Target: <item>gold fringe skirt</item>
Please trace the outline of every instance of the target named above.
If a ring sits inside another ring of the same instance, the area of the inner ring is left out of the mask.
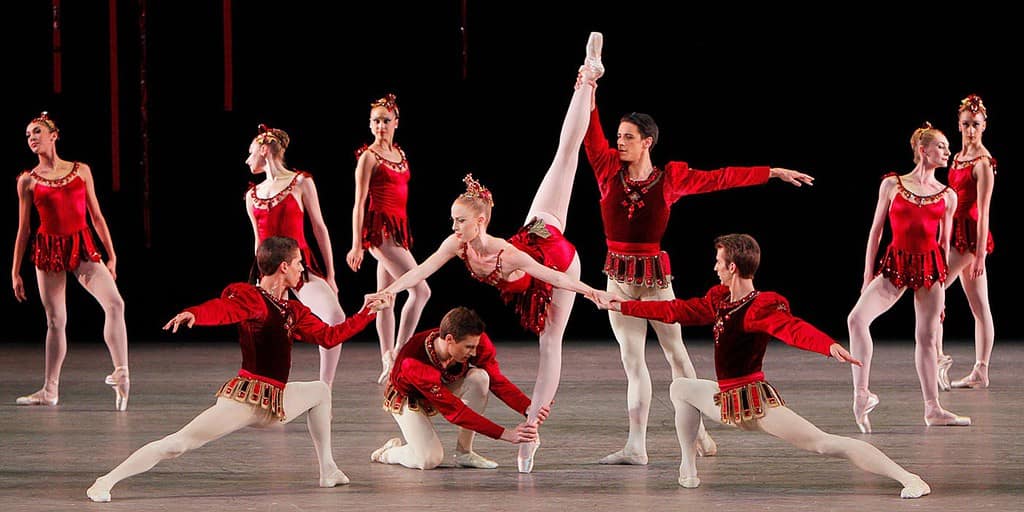
[[[720,407],[721,413],[721,423],[726,424],[735,424],[764,417],[766,409],[785,405],[784,401],[775,388],[770,384],[764,381],[757,381],[726,391],[717,393],[714,398],[715,405]]]
[[[265,410],[280,421],[285,421],[285,413],[283,405],[284,389],[258,379],[239,376],[232,378],[220,387],[214,396],[227,398],[239,402],[255,406]]]

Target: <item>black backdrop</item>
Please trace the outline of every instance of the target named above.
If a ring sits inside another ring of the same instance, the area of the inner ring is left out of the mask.
[[[35,163],[20,137],[28,120],[46,108],[62,127],[61,157],[90,162],[119,256],[119,285],[126,300],[130,342],[169,339],[158,327],[180,308],[216,295],[225,284],[247,277],[254,242],[241,197],[251,177],[243,161],[258,122],[284,128],[292,137],[288,165],[314,173],[333,243],[342,304],[351,313],[374,286],[373,259],[356,275],[343,264],[350,243],[353,149],[372,139],[367,127],[368,103],[388,91],[397,93],[403,116],[396,140],[408,153],[412,168],[410,211],[416,259],[423,260],[449,232],[448,208],[468,170],[493,189],[497,203],[490,233],[507,237],[523,220],[533,193],[552,156],[589,30],[604,31],[606,73],[597,92],[603,123],[611,138],[622,112],[652,113],[662,130],[654,161],[686,160],[695,168],[767,164],[803,170],[817,177],[816,187],[796,189],[774,180],[767,186],[685,198],[675,208],[663,247],[672,255],[677,296],[699,295],[714,283],[712,237],[727,232],[748,232],[760,241],[764,254],[756,285],[786,294],[795,312],[845,341],[845,318],[858,296],[866,237],[882,174],[912,169],[909,134],[926,119],[947,132],[955,149],[960,145],[955,123],[958,100],[972,91],[982,95],[992,115],[985,143],[1001,161],[991,221],[998,251],[989,259],[991,298],[1000,342],[1021,337],[1021,326],[1009,320],[1020,280],[1010,259],[1021,250],[1013,221],[1020,86],[1006,15],[977,8],[966,13],[932,6],[901,18],[867,6],[845,11],[692,7],[641,2],[598,11],[587,2],[467,2],[467,75],[462,77],[459,1],[394,3],[234,2],[234,110],[223,111],[221,2],[148,2],[147,17],[152,244],[147,248],[143,234],[140,126],[138,2],[119,3],[122,191],[111,191],[107,1],[63,2],[63,94],[51,93],[50,2],[37,0],[4,6],[6,81],[0,141],[10,187],[0,198],[9,245],[16,231],[15,175]],[[499,338],[528,338],[492,289],[472,280],[458,262],[451,262],[428,281],[434,293],[420,326],[429,327],[453,304],[478,308]],[[602,287],[604,246],[593,174],[583,158],[574,190],[567,234],[580,251],[585,282]],[[0,299],[7,325],[4,341],[41,340],[45,328],[30,262],[21,269],[31,301],[18,306],[8,292]],[[70,340],[99,340],[102,313],[82,289],[72,283],[68,295]],[[580,299],[567,332],[567,339],[611,339],[606,315]],[[906,296],[873,328],[877,339],[913,336],[913,302]],[[947,337],[971,338],[974,324],[959,286],[948,297]],[[188,339],[224,338],[229,333],[217,329],[194,332]],[[689,329],[687,337],[708,338],[705,329]],[[375,339],[371,328],[358,339]]]

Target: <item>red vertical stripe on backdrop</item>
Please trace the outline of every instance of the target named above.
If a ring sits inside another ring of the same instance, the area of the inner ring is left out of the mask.
[[[117,13],[117,0],[108,0],[109,51],[110,106],[111,124],[111,156],[112,190],[116,192],[120,190],[120,158],[119,135],[119,107],[118,46]]]
[[[152,247],[152,239],[149,154],[149,112],[148,108],[149,90],[147,78],[148,54],[147,10],[148,0],[138,0],[139,51],[139,55],[140,119],[141,164],[143,196],[143,215],[144,245],[147,249]]]
[[[461,47],[461,79],[466,80],[468,73],[468,49],[467,16],[467,0],[462,0],[460,4],[460,25]]]
[[[224,73],[224,111],[232,111],[233,107],[233,69],[232,28],[232,4],[231,0],[223,0],[222,8],[223,28]]]
[[[51,4],[52,8],[52,41],[53,63],[53,92],[60,95],[62,87],[61,70],[62,66],[61,61],[61,54],[62,50],[61,43],[61,33],[60,14],[61,4],[60,0],[52,0]]]

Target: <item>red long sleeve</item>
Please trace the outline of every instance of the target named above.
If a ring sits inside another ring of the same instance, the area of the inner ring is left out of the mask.
[[[250,285],[243,283],[233,283],[226,287],[219,298],[209,300],[201,304],[187,308],[183,311],[193,313],[197,325],[207,326],[236,324],[248,320],[265,317],[266,313],[266,305],[258,290]]]
[[[583,143],[586,155],[597,179],[602,199],[606,196],[611,179],[622,166],[617,148],[612,146],[604,135],[597,107],[591,111],[588,128]]]
[[[666,180],[664,191],[666,202],[671,205],[685,195],[691,195],[712,192],[726,189],[764,184],[769,180],[770,168],[766,166],[750,167],[727,167],[710,171],[703,171],[690,168],[686,162],[670,162],[665,166]]]
[[[775,292],[762,292],[754,301],[744,318],[744,330],[751,332],[763,332],[774,338],[801,349],[829,356],[831,346],[835,340],[805,321],[791,314],[788,302],[785,298]]]
[[[621,304],[621,312],[626,315],[656,320],[667,323],[679,323],[683,325],[707,325],[715,322],[715,305],[730,292],[727,287],[720,285],[712,288],[704,297],[687,299],[675,299],[668,301],[626,301]]]
[[[499,439],[505,429],[471,409],[456,396],[445,386],[441,384],[441,375],[439,369],[409,356],[401,361],[400,372],[402,379],[411,384],[450,422],[464,428],[469,429],[495,439]]]
[[[376,317],[376,313],[367,308],[363,309],[356,314],[347,318],[344,322],[332,326],[327,324],[314,314],[309,308],[297,301],[288,301],[295,316],[295,324],[293,328],[293,335],[299,340],[329,348],[339,345],[364,329]]]
[[[477,355],[473,361],[473,365],[485,371],[489,377],[489,390],[513,410],[521,414],[525,415],[532,400],[527,396],[501,372],[496,356],[496,349],[490,339],[485,332],[481,336],[477,351]]]

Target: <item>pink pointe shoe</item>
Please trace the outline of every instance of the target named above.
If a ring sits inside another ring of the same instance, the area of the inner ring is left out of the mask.
[[[873,393],[867,392],[867,394],[855,394],[854,399],[853,409],[855,417],[855,422],[862,433],[871,433],[871,425],[868,416],[877,406],[880,402],[879,398]]]
[[[520,444],[519,451],[517,458],[517,465],[519,473],[531,473],[534,466],[534,460],[536,452],[540,445],[540,439],[538,435],[537,440],[533,442]]]
[[[989,384],[987,365],[980,363],[976,363],[970,374],[961,379],[951,382],[951,387],[957,389],[979,389],[988,388]]]
[[[953,387],[950,381],[948,373],[953,363],[952,357],[948,355],[941,355],[938,361],[938,374],[937,372],[938,386],[941,391],[950,391]]]
[[[595,81],[603,75],[605,71],[601,58],[603,43],[603,34],[599,32],[591,32],[587,45],[587,56],[583,65],[581,66],[579,71],[585,81]]]
[[[113,373],[105,377],[104,383],[112,387],[115,393],[115,410],[120,411],[126,411],[128,403],[130,385],[128,365],[115,367]]]
[[[34,406],[40,406],[44,405],[49,406],[56,406],[58,403],[58,396],[56,393],[51,396],[53,397],[49,399],[45,390],[40,390],[27,396],[16,397],[15,405]]]

